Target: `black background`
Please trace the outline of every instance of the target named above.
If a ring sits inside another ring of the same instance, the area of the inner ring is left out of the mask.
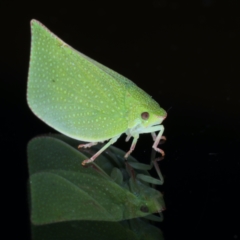
[[[134,81],[140,87],[154,97],[169,114],[164,123],[167,141],[162,147],[167,155],[160,165],[166,181],[161,189],[164,193],[167,208],[164,221],[160,226],[164,233],[166,239],[239,239],[240,217],[239,206],[240,170],[239,149],[240,99],[239,95],[240,87],[239,61],[240,49],[240,4],[239,0],[219,1],[213,0],[191,1],[172,1],[160,0],[138,1],[78,1],[74,4],[69,1],[63,2],[32,2],[27,4],[22,1],[0,1],[1,18],[0,39],[0,107],[1,111],[0,120],[1,166],[2,188],[1,192],[3,220],[5,221],[8,239],[29,239],[29,227],[26,186],[28,175],[27,171],[26,148],[27,142],[36,135],[55,131],[35,117],[28,107],[26,101],[26,87],[30,45],[30,20],[34,18],[40,21],[63,40],[78,50]],[[152,142],[150,135],[141,135],[133,156],[143,162],[149,161]],[[130,145],[121,138],[115,145],[127,151]]]

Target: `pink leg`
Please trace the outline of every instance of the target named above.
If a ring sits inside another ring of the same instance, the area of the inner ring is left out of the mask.
[[[155,141],[157,136],[156,136],[155,132],[150,133],[152,134],[153,141]],[[162,140],[166,141],[166,137],[165,136],[161,136],[160,140]],[[161,143],[160,142],[160,144],[161,144]]]
[[[121,136],[119,135],[111,139],[110,140],[110,141],[106,144],[95,154],[89,159],[84,160],[82,163],[83,166],[88,163],[92,162],[105,150],[111,145],[115,142],[116,142],[116,140]]]
[[[161,138],[162,138],[163,130],[164,132],[164,128],[161,124],[160,127],[162,127],[158,130],[160,130],[158,134],[152,147],[153,147],[154,150],[161,153],[163,157],[165,155],[164,151],[161,149],[157,147],[159,143]]]
[[[136,135],[136,137],[135,135],[131,146],[129,151],[125,154],[124,158],[126,158],[132,153],[135,148],[137,141],[139,137],[139,135]]]
[[[78,145],[78,149],[83,148],[89,148],[93,146],[98,144],[98,142],[89,142],[91,143],[83,144]]]

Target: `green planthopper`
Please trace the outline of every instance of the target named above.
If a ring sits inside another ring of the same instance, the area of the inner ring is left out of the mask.
[[[134,149],[140,134],[145,133],[151,133],[153,138],[153,149],[158,152],[164,155],[164,151],[157,147],[161,139],[166,139],[162,136],[164,129],[162,122],[167,116],[166,111],[154,100],[145,92],[130,80],[81,53],[77,51],[63,41],[47,29],[46,27],[36,20],[31,20],[31,27],[32,36],[31,45],[31,51],[28,78],[27,91],[27,98],[28,104],[31,109],[41,120],[61,133],[74,139],[89,142],[78,146],[87,148],[102,142],[109,140],[99,151],[82,162],[83,165],[92,161],[111,145],[124,133],[127,135],[126,142],[133,136],[133,140],[129,151],[125,155],[126,159]]]

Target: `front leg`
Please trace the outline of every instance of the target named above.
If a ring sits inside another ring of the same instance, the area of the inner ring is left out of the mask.
[[[154,142],[153,146],[152,146],[155,151],[159,152],[164,156],[165,154],[163,150],[157,147],[161,139],[165,140],[166,138],[163,136],[162,135],[164,131],[164,126],[162,125],[156,125],[158,126],[154,126],[144,129],[142,129],[140,133],[151,133],[154,140]],[[156,136],[155,132],[158,131],[159,131],[158,135]]]
[[[154,142],[155,142],[156,138],[157,137],[155,132],[152,132],[151,134]],[[166,141],[166,137],[165,136],[161,136],[160,143],[158,144],[161,144],[161,140]]]
[[[126,158],[132,153],[135,148],[137,141],[139,137],[139,134],[137,134],[132,137],[135,139],[133,139],[130,149],[125,155],[124,157]],[[129,139],[131,136],[131,135],[127,135],[130,136]]]
[[[165,126],[161,125],[157,127],[159,127],[159,132],[152,147],[153,147],[154,150],[161,153],[163,157],[165,155],[164,151],[161,149],[157,147],[162,137],[162,135],[164,131],[164,127]]]

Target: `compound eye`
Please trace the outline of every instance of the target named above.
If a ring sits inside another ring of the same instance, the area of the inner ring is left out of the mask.
[[[141,115],[141,116],[143,120],[147,120],[149,117],[149,113],[147,112],[143,112]]]
[[[140,212],[141,211],[145,213],[148,213],[149,211],[148,207],[146,206],[141,206],[140,208]]]

